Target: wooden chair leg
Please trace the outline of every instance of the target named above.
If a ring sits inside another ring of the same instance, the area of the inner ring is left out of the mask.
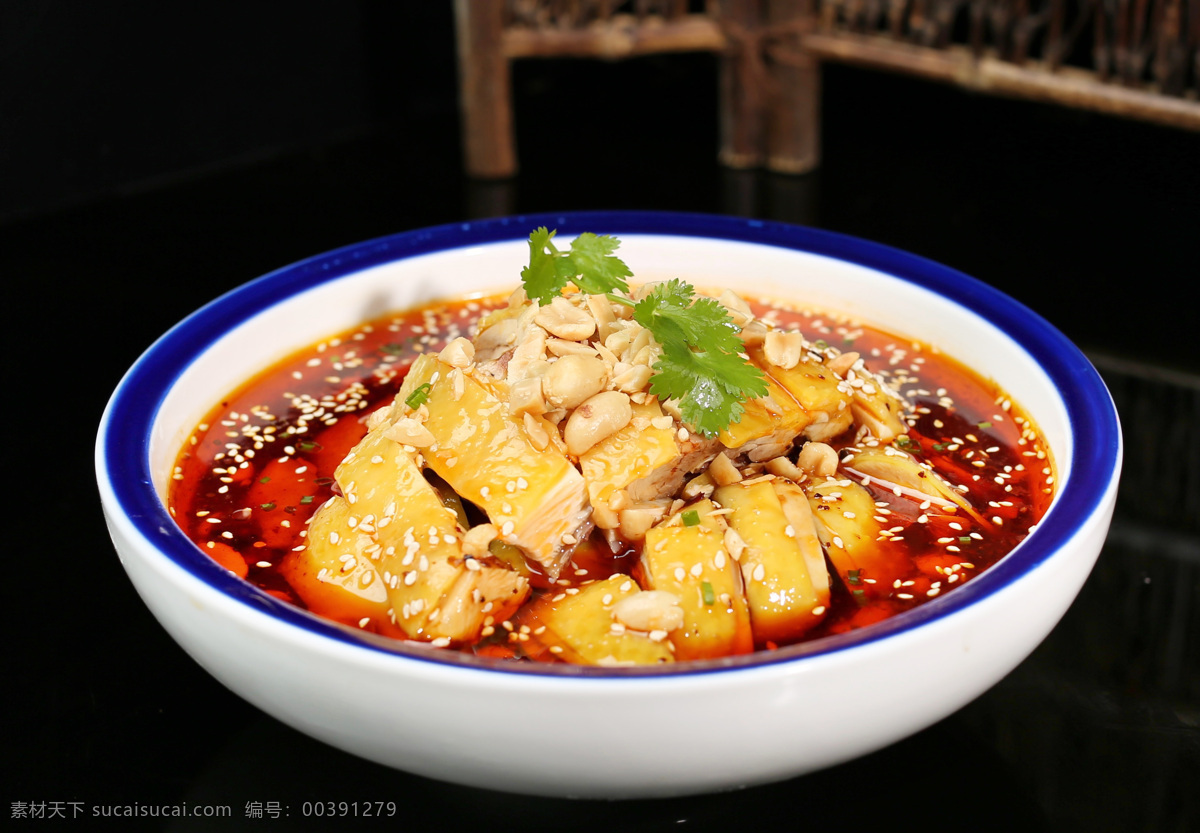
[[[814,170],[820,162],[820,62],[798,46],[800,39],[798,30],[789,40],[786,51],[788,60],[771,62],[770,96],[766,109],[766,165],[770,170],[782,173],[799,174]],[[815,13],[811,0],[768,0],[767,26],[795,25],[799,21],[813,21]]]
[[[820,163],[820,62],[809,55],[802,66],[777,67],[775,71],[780,82],[768,113],[767,144],[767,166],[770,170],[782,173],[802,174],[815,169]]]
[[[510,60],[504,55],[502,45],[503,23],[503,0],[455,0],[457,46],[460,69],[460,105],[463,122],[463,142],[466,170],[469,176],[480,178],[501,178],[513,176],[517,170],[517,161],[511,86]]]
[[[763,95],[760,73],[755,71],[761,66],[755,35],[760,25],[759,0],[719,0],[717,6],[721,24],[732,46],[721,56],[719,68],[719,122],[720,140],[719,159],[721,164],[734,168],[751,168],[761,166],[763,159]]]

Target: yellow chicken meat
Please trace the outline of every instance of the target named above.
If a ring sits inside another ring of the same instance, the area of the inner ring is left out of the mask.
[[[829,577],[808,505],[800,494],[804,512],[786,511],[782,498],[789,486],[799,492],[797,487],[781,479],[765,478],[752,483],[740,482],[717,488],[712,497],[717,504],[732,511],[726,519],[735,537],[731,536],[734,548],[740,548],[739,560],[755,638],[758,643],[793,641],[824,619],[829,601]]]
[[[794,365],[787,367],[771,362],[763,346],[750,346],[747,351],[752,361],[791,396],[805,415],[804,423],[800,429],[804,437],[811,440],[823,441],[836,436],[851,426],[853,418],[851,389],[829,368],[807,357],[800,358]]]
[[[673,662],[672,643],[667,640],[665,627],[678,627],[683,621],[682,610],[663,594],[646,593],[628,576],[618,574],[586,585],[575,594],[561,593],[541,599],[534,607],[534,616],[543,628],[535,627],[537,638],[553,656],[571,663],[606,666],[649,665]],[[646,613],[651,606],[660,613],[657,617]]]
[[[557,577],[576,545],[591,531],[591,511],[583,476],[553,444],[535,445],[522,421],[510,414],[509,405],[479,379],[428,354],[415,361],[395,401],[404,415],[396,422],[406,430],[402,438],[420,449],[427,465],[449,484],[457,494],[484,510],[503,541],[518,547],[552,578]]]
[[[318,510],[308,526],[307,546],[289,553],[280,564],[280,571],[294,591],[310,609],[320,611],[322,615],[346,625],[400,638],[407,635],[391,620],[391,605],[386,590],[370,554],[376,543],[368,534],[356,531],[346,523],[350,516],[348,504],[341,498],[333,498]]]
[[[702,499],[646,532],[640,568],[646,589],[666,591],[677,598],[684,613],[684,624],[669,634],[677,660],[711,658],[750,652],[753,648],[753,636],[738,565],[726,549],[725,534],[727,527],[711,501]]]
[[[882,539],[883,526],[876,518],[877,510],[873,497],[866,489],[851,480],[830,477],[811,480],[802,485],[817,524],[817,531],[828,557],[842,580],[852,590],[862,590],[869,596],[890,594],[893,582],[912,571],[911,559]]]
[[[446,504],[441,494],[425,479],[410,447],[392,438],[395,426],[385,418],[374,420],[372,429],[339,465],[334,476],[342,493],[317,511],[310,526],[306,550],[310,559],[350,563],[350,556],[368,559],[389,605],[388,619],[409,638],[449,644],[477,639],[487,617],[505,616],[529,597],[529,580],[503,565],[463,555],[462,544],[465,532],[454,509]]]

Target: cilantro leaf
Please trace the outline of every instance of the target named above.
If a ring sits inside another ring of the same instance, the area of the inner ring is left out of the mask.
[[[618,240],[611,236],[600,236],[586,232],[581,234],[574,240],[568,257],[575,270],[574,282],[583,291],[590,294],[602,294],[616,290],[628,291],[628,285],[624,278],[632,276],[632,272],[624,262],[612,254],[620,245]]]
[[[768,392],[764,373],[745,358],[738,330],[724,306],[710,297],[696,297],[693,286],[677,279],[659,284],[638,302],[614,293],[630,291],[626,279],[633,275],[627,265],[613,254],[620,244],[618,238],[586,232],[579,234],[565,252],[554,246],[555,232],[541,226],[529,235],[530,261],[520,274],[527,296],[540,305],[550,304],[572,282],[585,294],[605,295],[612,301],[633,307],[635,320],[650,331],[663,350],[650,381],[650,392],[663,400],[677,400],[684,423],[706,436],[712,437],[742,417],[745,402]]]
[[[606,294],[617,290],[628,291],[627,277],[633,276],[627,265],[612,253],[620,246],[618,238],[585,232],[578,236],[567,251],[560,251],[552,242],[556,232],[540,226],[530,236],[530,263],[522,270],[521,275],[526,294],[541,305],[549,304],[571,281],[587,294]]]
[[[549,231],[544,227],[540,227],[531,233],[529,241],[530,253],[530,263],[520,273],[527,295],[544,305],[560,292],[566,282],[561,280],[557,266],[558,252],[552,241],[555,232]]]
[[[677,279],[657,286],[634,307],[634,320],[652,332],[664,351],[653,367],[649,391],[662,400],[678,400],[683,421],[705,436],[713,436],[741,418],[745,401],[767,394],[764,373],[741,355],[743,348],[738,329],[723,306],[714,299],[706,297],[695,298],[693,287]]]

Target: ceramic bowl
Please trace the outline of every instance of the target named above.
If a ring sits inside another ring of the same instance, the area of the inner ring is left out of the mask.
[[[1026,307],[972,278],[904,252],[839,235],[784,224],[704,215],[597,212],[492,219],[406,232],[310,258],[248,283],[202,308],[163,336],[133,366],[113,394],[99,429],[96,463],[103,506],[116,551],[140,595],[165,628],[197,662],[233,691],[286,724],[337,747],[392,767],[451,782],[546,796],[629,798],[709,792],[780,780],[858,757],[927,727],[977,697],[1021,662],[1048,634],[1076,596],[1100,551],[1112,514],[1122,453],[1120,432],[1111,399],[1091,364],[1062,335]],[[999,383],[1038,423],[1057,463],[1059,492],[1042,524],[1014,552],[961,588],[878,625],[788,648],[719,662],[654,670],[531,666],[427,649],[356,632],[284,604],[223,570],[183,536],[163,506],[165,491],[180,444],[220,396],[286,353],[393,309],[463,293],[511,288],[528,257],[528,233],[543,224],[567,238],[585,230],[618,235],[639,280],[680,276],[702,286],[728,286],[825,306],[937,346]]]

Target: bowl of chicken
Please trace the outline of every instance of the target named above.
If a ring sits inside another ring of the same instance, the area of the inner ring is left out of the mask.
[[[490,219],[401,233],[301,260],[213,300],[152,344],[115,389],[98,432],[95,467],[114,548],[141,598],[181,647],[230,690],[297,730],[383,765],[456,783],[551,797],[638,798],[710,792],[781,780],[846,761],[920,731],[971,701],[1014,669],[1055,627],[1089,574],[1109,528],[1121,461],[1121,435],[1109,393],[1082,353],[1040,316],[994,289],[944,266],[889,247],[792,225],[706,215],[636,212],[589,212]],[[557,738],[536,756],[521,750],[549,725]]]

